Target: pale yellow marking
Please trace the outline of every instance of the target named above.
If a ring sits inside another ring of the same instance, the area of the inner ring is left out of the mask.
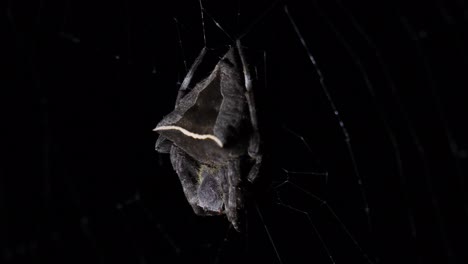
[[[223,143],[216,137],[214,135],[208,134],[197,134],[189,131],[181,127],[177,126],[162,126],[154,129],[153,131],[166,130],[177,130],[181,132],[185,135],[186,135],[195,139],[200,139],[202,140],[209,139],[213,140],[216,144],[222,148],[223,147]]]

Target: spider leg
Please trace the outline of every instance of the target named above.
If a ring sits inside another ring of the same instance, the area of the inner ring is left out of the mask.
[[[195,73],[203,59],[206,53],[206,47],[204,47],[201,51],[197,58],[195,60],[188,72],[181,85],[179,89],[178,94],[175,105],[177,106],[179,102],[186,94],[192,90],[193,86],[189,86]]]
[[[241,230],[240,223],[242,223],[240,217],[240,213],[242,210],[244,205],[244,201],[243,192],[241,186],[241,178],[238,176],[241,175],[240,164],[240,160],[236,159],[228,162],[227,174],[228,186],[228,193],[227,202],[225,205],[225,213],[228,219],[236,230],[239,231]]]
[[[175,107],[177,107],[181,99],[188,93],[192,90],[193,86],[190,86],[193,77],[195,72],[198,68],[204,57],[206,53],[206,47],[204,47],[192,65],[183,81],[179,89],[178,94],[176,100]],[[172,143],[164,137],[160,135],[157,140],[155,148],[157,152],[164,153],[170,153],[170,147]]]
[[[202,208],[198,206],[198,185],[197,178],[198,166],[196,162],[192,159],[184,152],[179,148],[173,145],[170,151],[170,157],[172,165],[178,176],[183,188],[184,193],[189,203],[192,207],[194,212],[198,215],[207,215]]]
[[[155,146],[155,150],[159,152],[160,153],[170,153],[172,146],[173,145],[171,141],[162,136],[159,136],[156,142]]]
[[[256,111],[254,96],[252,86],[252,80],[250,72],[244,56],[240,40],[236,40],[236,44],[241,60],[243,68],[244,77],[244,81],[246,90],[245,94],[247,101],[249,109],[251,123],[253,131],[250,139],[249,144],[248,153],[251,158],[255,160],[255,163],[249,173],[248,178],[249,182],[254,182],[257,178],[260,165],[262,160],[262,156],[260,153],[260,136],[258,128],[257,116]]]

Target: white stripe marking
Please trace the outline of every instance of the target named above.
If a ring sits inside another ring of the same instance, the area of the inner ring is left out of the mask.
[[[197,134],[189,131],[181,127],[177,126],[162,126],[154,128],[153,131],[166,130],[177,130],[181,132],[186,135],[195,139],[200,139],[204,140],[205,139],[209,139],[213,140],[216,144],[222,148],[223,147],[223,143],[216,137],[214,135],[208,134]]]

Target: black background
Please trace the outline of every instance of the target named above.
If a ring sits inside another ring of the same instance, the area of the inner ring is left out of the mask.
[[[0,95],[1,104],[0,221],[0,261],[4,263],[237,263],[332,263],[331,257],[338,263],[467,263],[467,246],[466,126],[466,6],[460,1],[350,1],[286,2],[290,16],[286,15],[283,1],[274,5],[269,1],[204,1],[205,12],[206,45],[216,54],[222,53],[231,42],[212,20],[216,21],[234,38],[245,31],[242,41],[251,55],[251,63],[257,66],[258,85],[255,89],[264,143],[265,160],[259,189],[248,207],[248,230],[243,234],[237,234],[223,217],[196,217],[187,202],[167,156],[154,152],[156,135],[152,130],[160,119],[172,109],[178,87],[185,74],[184,60],[188,68],[204,45],[199,2],[195,1],[9,1],[2,7],[2,61],[6,62]],[[327,91],[340,116],[336,118],[318,74],[300,40],[316,60]],[[328,172],[328,177],[310,174],[289,174],[283,171]],[[350,140],[347,146],[339,120],[344,122]],[[289,18],[294,20],[302,38],[296,32]]]

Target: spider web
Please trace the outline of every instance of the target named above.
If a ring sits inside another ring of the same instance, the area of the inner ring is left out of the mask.
[[[466,157],[466,100],[461,91],[466,87],[466,8],[461,1],[417,1],[412,4],[397,1],[371,2],[313,1],[311,7],[295,1],[174,1],[167,3],[99,2],[65,1],[37,1],[27,9],[11,1],[4,10],[6,45],[4,57],[10,65],[2,94],[5,136],[1,139],[4,158],[0,166],[1,263],[199,263],[466,263],[467,214]],[[153,150],[156,136],[152,130],[161,117],[173,109],[177,91],[190,65],[205,45],[214,61],[238,35],[249,54],[249,61],[255,68],[257,109],[264,143],[264,161],[258,186],[247,207],[247,230],[238,234],[224,217],[197,217],[191,210],[167,155],[159,155]]]

